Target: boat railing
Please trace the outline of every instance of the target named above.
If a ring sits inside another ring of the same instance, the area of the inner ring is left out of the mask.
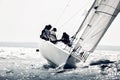
[[[68,52],[71,52],[72,48],[73,47],[70,47],[67,45],[61,42],[60,42],[56,44],[58,46],[62,49]]]
[[[80,63],[80,61],[85,62],[86,61],[90,53],[90,52],[85,51],[82,51],[78,52],[71,52],[71,55],[78,60],[79,60]]]

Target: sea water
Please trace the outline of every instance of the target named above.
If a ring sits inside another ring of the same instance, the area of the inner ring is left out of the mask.
[[[7,47],[3,46],[5,47],[0,47],[0,80],[120,80],[120,51],[118,50],[113,49],[113,48],[109,50],[100,49],[95,50],[95,52],[91,54],[90,55],[85,63],[83,62],[78,63],[76,69],[67,70],[63,72],[59,73],[55,73],[55,70],[49,66],[46,60],[41,56],[40,52],[36,52],[36,48],[14,47]],[[91,63],[96,62],[96,63],[100,61],[100,60],[105,61],[103,60],[108,60],[108,63],[106,64],[99,63],[96,65],[90,65]],[[109,63],[109,62],[113,62],[114,63]]]

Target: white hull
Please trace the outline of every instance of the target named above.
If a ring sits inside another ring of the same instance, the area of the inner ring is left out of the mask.
[[[68,65],[69,64],[68,59],[70,55],[70,53],[60,48],[54,44],[48,41],[47,41],[40,39],[40,45],[39,43],[40,52],[45,59],[49,62],[54,64],[58,67],[63,67],[66,63],[66,61]],[[73,60],[74,62],[73,58],[71,62],[70,61],[70,66],[75,65],[74,63],[73,65]]]

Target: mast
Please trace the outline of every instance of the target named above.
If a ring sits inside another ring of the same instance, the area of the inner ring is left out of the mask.
[[[74,35],[74,40],[79,32],[80,32],[84,25],[86,21],[86,20],[88,17],[91,11],[95,5],[95,4],[97,0],[95,0],[90,8],[87,13],[83,21],[78,29]]]
[[[88,24],[89,26],[89,22],[90,22],[92,18],[95,14],[94,14],[96,10],[98,7],[98,6],[101,2],[101,0],[95,0],[90,8],[87,13],[83,21],[78,29],[73,37],[73,42],[74,40],[76,37],[76,36],[80,34],[80,31],[82,33],[86,28]],[[81,47],[80,43],[78,42],[82,39],[80,38],[79,38],[76,44],[73,49],[75,50],[79,47]],[[86,31],[84,33],[88,31],[86,29]]]

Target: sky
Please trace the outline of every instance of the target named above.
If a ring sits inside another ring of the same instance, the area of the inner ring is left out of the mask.
[[[54,26],[52,27],[56,27],[58,32],[57,35],[59,35],[62,33],[60,32],[66,31],[68,34],[73,35],[77,29],[86,13],[88,9],[88,8],[94,0],[54,0],[0,0],[0,42],[39,42],[39,36],[42,30],[46,24],[50,24]],[[107,45],[120,46],[120,35],[119,37],[120,29],[120,14],[119,14],[114,21],[102,39],[99,44],[100,45]]]

